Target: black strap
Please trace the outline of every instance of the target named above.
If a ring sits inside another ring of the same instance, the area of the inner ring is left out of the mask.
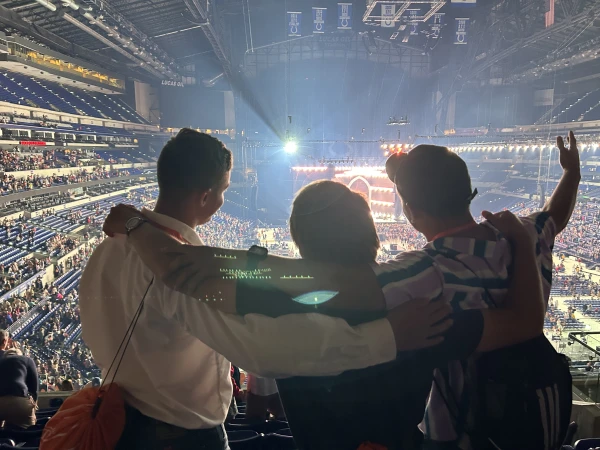
[[[125,334],[109,367],[106,374],[105,378],[102,380],[100,388],[103,387],[122,349],[122,352],[112,377],[111,384],[115,379],[125,354],[142,311],[145,299],[150,289],[154,282],[154,276],[148,285],[144,294],[125,333]],[[109,386],[108,389],[109,391],[112,386]]]

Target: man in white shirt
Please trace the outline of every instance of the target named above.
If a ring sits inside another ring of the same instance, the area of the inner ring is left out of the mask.
[[[104,240],[92,254],[82,276],[79,302],[83,337],[107,382],[113,381],[115,367],[107,372],[143,298],[144,303],[123,360],[114,379],[123,389],[128,408],[127,425],[117,449],[160,449],[183,450],[197,448],[222,450],[228,448],[223,426],[231,399],[230,361],[251,372],[270,377],[314,375],[332,375],[389,361],[395,358],[399,339],[413,339],[406,330],[414,325],[406,313],[406,322],[393,327],[403,329],[401,338],[385,319],[352,328],[343,320],[316,314],[296,314],[275,319],[253,314],[241,317],[224,313],[192,298],[167,288],[143,263],[135,251],[122,236]],[[194,245],[203,245],[194,228],[207,222],[223,203],[223,195],[229,184],[232,154],[218,139],[185,128],[164,147],[157,164],[160,194],[154,211],[144,210],[145,217],[181,241]]]

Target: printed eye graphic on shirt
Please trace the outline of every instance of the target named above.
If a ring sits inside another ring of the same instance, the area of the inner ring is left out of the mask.
[[[307,305],[315,305],[322,304],[330,300],[336,296],[340,292],[332,291],[316,291],[308,293],[302,294],[292,299],[299,303]]]

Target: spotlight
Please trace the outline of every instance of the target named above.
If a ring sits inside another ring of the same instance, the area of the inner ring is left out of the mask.
[[[296,152],[298,147],[297,146],[296,142],[292,141],[288,141],[285,145],[284,147],[284,151],[289,154],[297,153]]]

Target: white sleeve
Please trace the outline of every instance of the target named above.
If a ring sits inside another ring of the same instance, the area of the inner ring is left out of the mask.
[[[396,358],[396,347],[394,333],[387,318],[352,327],[344,320],[315,313],[303,314],[292,314],[274,318],[256,314],[250,314],[243,317],[225,313],[193,298],[167,288],[158,280],[159,289],[165,289],[162,295],[152,296],[161,303],[160,308],[165,316],[176,320],[185,330],[222,355],[235,365],[249,372],[268,378],[283,378],[293,376],[325,376],[336,375],[347,370],[359,369],[391,361]]]

